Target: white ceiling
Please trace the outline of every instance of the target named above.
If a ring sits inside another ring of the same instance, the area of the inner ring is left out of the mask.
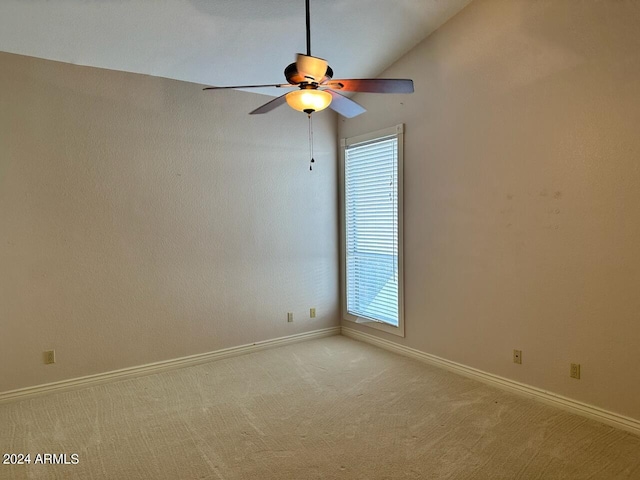
[[[77,64],[152,75],[210,85],[284,83],[283,69],[294,60],[295,52],[306,52],[304,0],[0,0],[0,50],[8,52]],[[311,0],[311,54],[329,60],[335,78],[364,78],[376,76],[470,2],[472,0]],[[260,93],[279,94],[274,88]]]

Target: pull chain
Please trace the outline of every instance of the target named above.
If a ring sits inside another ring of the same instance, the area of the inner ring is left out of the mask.
[[[311,113],[308,113],[309,125],[309,140],[310,162],[310,171],[312,171],[312,164],[315,163],[313,151],[313,131],[312,118]]]

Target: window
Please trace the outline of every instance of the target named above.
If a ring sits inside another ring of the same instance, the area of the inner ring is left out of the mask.
[[[402,224],[402,162],[403,124],[392,128],[366,135],[342,140],[341,171],[342,265],[342,292],[343,314],[345,319],[404,336],[403,311]]]

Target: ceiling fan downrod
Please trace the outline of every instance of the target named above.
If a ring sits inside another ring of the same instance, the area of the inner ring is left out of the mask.
[[[310,23],[310,0],[305,0],[306,14],[306,36],[307,52],[307,56],[311,56],[311,46]]]

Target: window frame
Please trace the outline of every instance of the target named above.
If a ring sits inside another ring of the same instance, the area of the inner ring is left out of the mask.
[[[339,167],[340,221],[340,270],[341,280],[340,291],[342,318],[347,321],[356,323],[402,337],[405,337],[404,314],[404,272],[403,199],[403,164],[404,124],[399,124],[392,127],[347,138],[341,138],[340,143]],[[351,314],[347,312],[347,305],[346,290],[347,286],[346,275],[346,213],[345,196],[346,192],[345,183],[345,151],[347,147],[393,136],[397,137],[397,150],[398,234],[398,326],[393,325],[380,321]]]

